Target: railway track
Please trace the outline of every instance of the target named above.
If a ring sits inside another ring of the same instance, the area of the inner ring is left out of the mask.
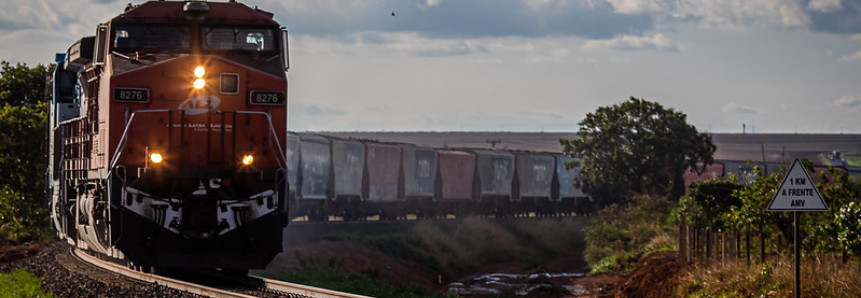
[[[210,274],[202,278],[210,280],[204,284],[155,274],[136,271],[125,266],[96,258],[78,249],[73,249],[71,253],[73,257],[92,266],[124,276],[130,279],[142,282],[158,284],[173,289],[207,297],[230,298],[273,297],[302,298],[373,298],[367,296],[357,295],[308,286],[273,280],[251,275],[240,277],[217,276]],[[208,284],[219,284],[219,286],[207,285]],[[198,279],[203,275],[197,275]]]

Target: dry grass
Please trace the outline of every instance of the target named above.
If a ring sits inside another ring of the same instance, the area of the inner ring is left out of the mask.
[[[678,250],[678,238],[672,236],[667,233],[661,233],[654,237],[647,243],[646,247],[646,251],[648,252],[666,250]]]
[[[703,266],[695,268],[681,275],[681,285],[677,294],[681,297],[793,297],[793,293],[795,278],[794,267],[794,258],[782,258],[774,262],[769,262],[765,264],[754,264],[749,267],[743,262],[730,262],[723,265],[717,264],[707,267]],[[826,260],[802,260],[801,267],[801,277],[802,297],[832,297],[839,298],[859,297],[861,293],[861,264],[854,262],[844,265],[838,261],[830,258]]]
[[[443,272],[457,272],[506,261],[517,260],[539,264],[544,259],[557,257],[574,247],[582,247],[582,230],[585,224],[585,220],[573,219],[535,219],[521,220],[503,224],[486,219],[466,218],[461,221],[449,222],[423,222],[416,225],[410,236],[406,240],[407,254],[414,258],[430,261],[432,267]]]

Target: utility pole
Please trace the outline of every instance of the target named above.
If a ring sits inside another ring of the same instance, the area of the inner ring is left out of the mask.
[[[494,140],[489,139],[485,142],[488,143],[492,145],[492,149],[495,149],[495,145],[503,142],[499,139],[492,139]]]

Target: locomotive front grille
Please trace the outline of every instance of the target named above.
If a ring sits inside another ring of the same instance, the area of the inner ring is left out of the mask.
[[[218,201],[214,199],[209,199],[205,197],[196,196],[182,201],[183,209],[182,215],[183,221],[180,225],[179,229],[182,234],[191,238],[206,239],[218,234]]]

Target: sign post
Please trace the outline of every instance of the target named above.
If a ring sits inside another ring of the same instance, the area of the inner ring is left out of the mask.
[[[800,298],[800,252],[799,226],[798,212],[817,211],[828,211],[828,207],[825,203],[809,175],[800,160],[796,159],[785,176],[775,196],[769,205],[767,211],[789,211],[793,212],[793,230],[795,262],[795,298]]]

